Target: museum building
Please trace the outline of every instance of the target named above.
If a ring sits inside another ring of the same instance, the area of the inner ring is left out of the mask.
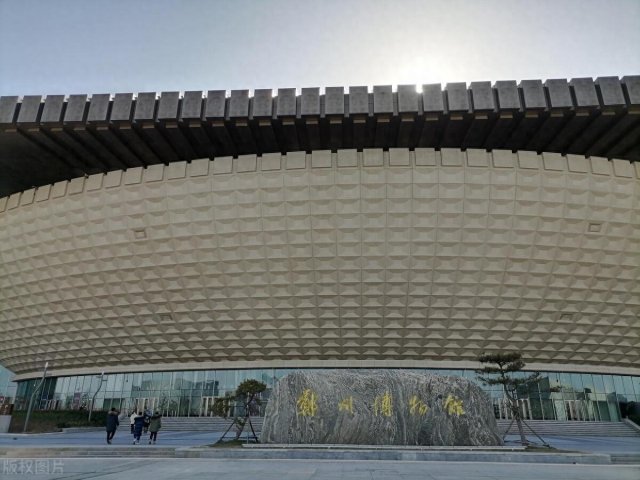
[[[35,399],[40,409],[86,408],[95,395],[95,408],[155,408],[167,415],[210,415],[214,399],[233,391],[242,379],[255,378],[270,386],[295,369],[390,368],[430,371],[474,379],[480,353],[521,351],[529,369],[542,372],[541,379],[519,391],[525,419],[621,420],[631,402],[640,402],[640,76],[590,78],[459,83],[445,85],[350,87],[193,92],[33,96],[0,98],[0,369],[0,400],[25,408],[47,365],[45,380]],[[497,417],[506,417],[501,391],[491,391]]]

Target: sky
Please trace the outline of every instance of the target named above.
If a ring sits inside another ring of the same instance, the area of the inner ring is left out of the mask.
[[[640,0],[315,0],[209,0],[0,0],[0,95],[99,93],[266,88],[412,84],[508,80],[640,75]]]

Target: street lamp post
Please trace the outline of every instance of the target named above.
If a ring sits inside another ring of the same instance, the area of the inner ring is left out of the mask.
[[[28,424],[33,406],[36,394],[37,394],[44,383],[48,366],[48,362],[45,362],[43,373],[40,381],[34,390],[31,396],[25,420],[23,429],[23,433],[27,433]]]
[[[100,382],[98,388],[94,394],[92,399],[88,417],[88,423],[90,423],[94,406],[95,400],[97,395],[101,389],[102,385],[105,380],[104,378],[105,376],[104,371],[100,373],[99,379],[100,377]]]

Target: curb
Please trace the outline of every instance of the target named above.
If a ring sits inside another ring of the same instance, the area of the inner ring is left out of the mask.
[[[270,460],[323,460],[346,461],[360,460],[377,461],[471,462],[557,464],[578,464],[609,465],[613,463],[610,455],[604,454],[576,453],[549,453],[509,451],[479,451],[388,449],[365,450],[351,449],[293,449],[281,448],[277,449],[243,448],[218,449],[209,447],[171,447],[144,449],[79,448],[67,446],[58,448],[42,447],[0,448],[0,458],[77,458],[104,457],[121,458],[134,457],[223,459]],[[623,462],[637,463],[630,458],[624,458]]]
[[[475,462],[524,463],[577,464],[611,464],[610,455],[600,454],[562,453],[541,453],[474,451],[441,451],[407,450],[355,450],[277,449],[212,449],[189,448],[176,450],[176,457],[181,458],[255,459],[336,460],[364,460],[411,461]]]

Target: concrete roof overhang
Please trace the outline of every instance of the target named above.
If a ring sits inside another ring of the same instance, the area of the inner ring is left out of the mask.
[[[422,85],[400,85],[395,92],[391,86],[354,87],[305,88],[298,91],[294,88],[270,89],[218,91],[163,92],[158,96],[155,92],[86,95],[49,95],[43,100],[41,95],[0,97],[0,197],[31,188],[96,173],[200,158],[297,151],[404,147],[509,149],[640,160],[640,76],[590,78],[512,81],[458,83]]]

